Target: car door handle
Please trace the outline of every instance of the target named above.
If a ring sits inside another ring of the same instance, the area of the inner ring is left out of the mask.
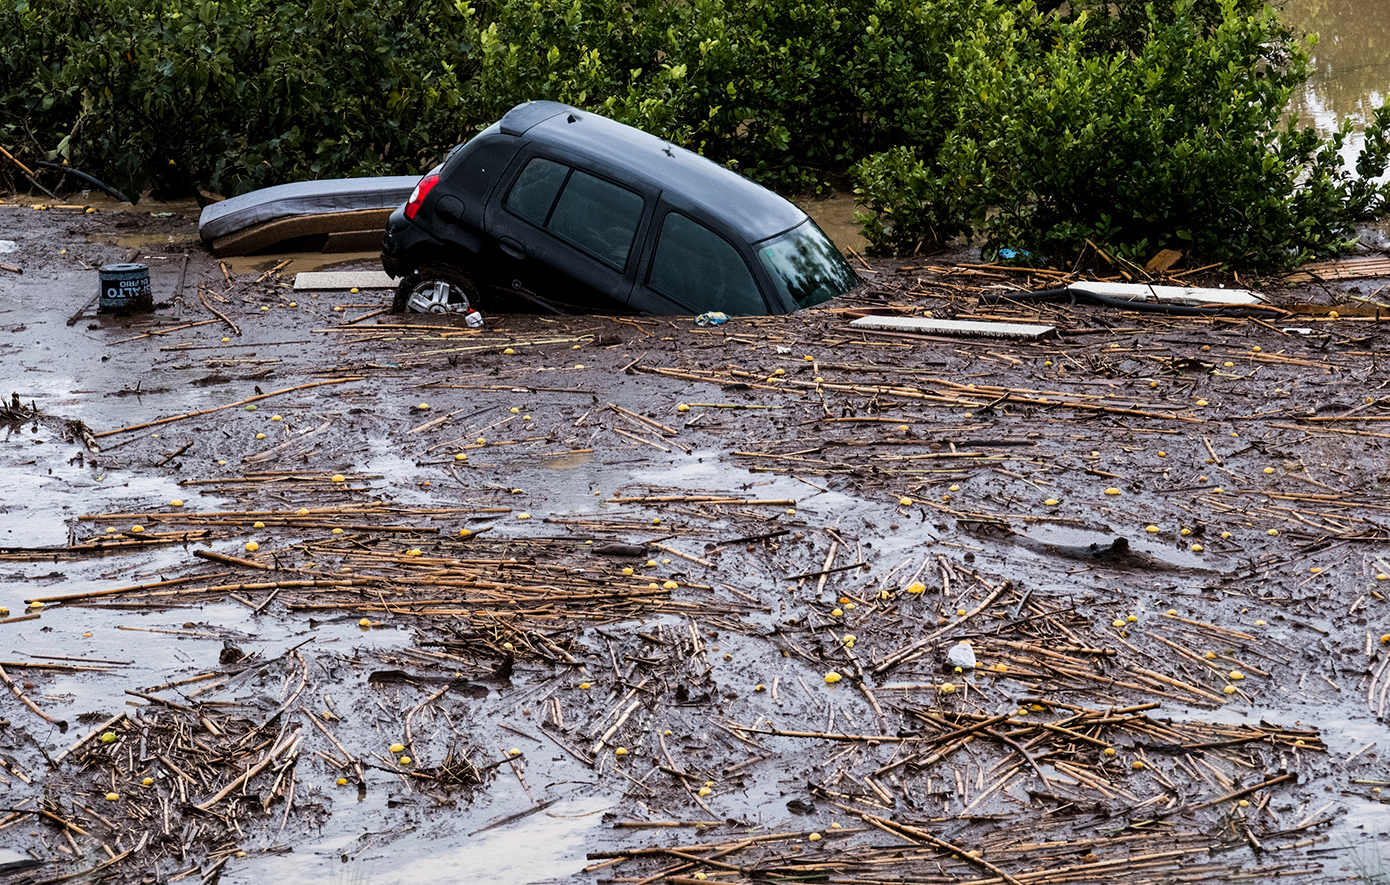
[[[526,251],[524,247],[520,242],[508,237],[504,237],[499,240],[499,247],[503,253],[514,259],[520,260],[526,258]]]

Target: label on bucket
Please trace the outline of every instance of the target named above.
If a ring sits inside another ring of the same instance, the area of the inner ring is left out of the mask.
[[[107,265],[100,268],[99,309],[103,311],[148,311],[153,308],[148,266],[141,264],[124,263]]]

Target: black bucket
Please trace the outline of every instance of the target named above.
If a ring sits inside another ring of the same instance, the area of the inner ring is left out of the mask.
[[[121,263],[102,266],[99,271],[100,283],[99,312],[126,314],[134,312],[148,312],[154,310],[148,265],[134,263]]]

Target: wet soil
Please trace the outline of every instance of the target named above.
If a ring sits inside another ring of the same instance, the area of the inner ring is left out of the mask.
[[[1050,280],[947,255],[867,263],[863,291],[821,310],[700,328],[689,318],[491,316],[481,331],[446,318],[383,315],[389,292],[293,291],[295,270],[376,267],[372,256],[267,256],[221,267],[198,245],[192,212],[35,211],[7,197],[0,218],[15,273],[0,270],[0,602],[10,613],[0,624],[0,881],[225,881],[582,882],[808,880],[847,882],[1335,881],[1375,867],[1386,842],[1389,540],[1385,326],[1352,298],[1387,283],[1370,279],[1302,289],[1256,280],[1278,305],[1312,304],[1311,313],[1272,319],[1155,316],[1073,305],[980,306],[980,292],[1049,286]],[[909,336],[851,330],[849,310],[1046,321],[1063,331],[1047,341]],[[150,264],[157,311],[124,319],[88,311],[101,263],[134,259]],[[956,672],[945,656],[964,639],[977,667]]]

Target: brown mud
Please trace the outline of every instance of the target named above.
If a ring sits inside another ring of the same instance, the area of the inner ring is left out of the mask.
[[[372,256],[261,256],[221,268],[198,244],[191,216],[33,209],[0,203],[0,239],[16,243],[0,273],[0,603],[11,611],[0,623],[0,882],[347,880],[619,883],[783,881],[961,883],[1340,881],[1375,866],[1385,850],[1390,538],[1385,326],[1367,306],[1386,279],[1301,284],[1253,280],[1279,304],[1312,312],[1275,319],[1156,316],[1087,305],[981,306],[978,294],[1054,286],[1058,276],[975,266],[963,255],[866,263],[864,290],[820,310],[700,328],[688,318],[489,316],[481,331],[446,318],[388,315],[389,292],[293,292],[292,272],[323,267],[374,268]],[[851,330],[845,309],[1047,321],[1063,331],[1050,341],[930,338]],[[127,319],[79,311],[97,292],[96,266],[130,258],[150,264],[157,312]],[[944,657],[961,639],[971,642],[978,667],[955,673]],[[1117,273],[1098,258],[1083,276]]]

